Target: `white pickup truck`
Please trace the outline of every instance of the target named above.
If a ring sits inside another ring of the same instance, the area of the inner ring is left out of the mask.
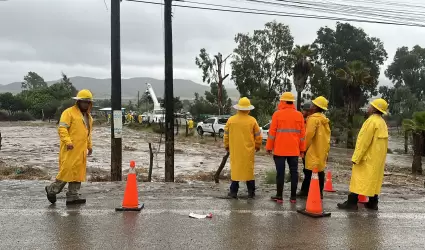
[[[203,121],[198,123],[196,128],[199,135],[203,135],[205,133],[209,133],[213,135],[214,133],[219,135],[220,138],[224,137],[224,128],[226,124],[229,117],[210,117]]]

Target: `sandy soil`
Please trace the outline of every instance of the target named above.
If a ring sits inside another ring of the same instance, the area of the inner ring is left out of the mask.
[[[0,154],[0,176],[2,172],[1,168],[14,168],[14,172],[8,171],[6,177],[20,179],[25,172],[29,175],[36,172],[40,179],[54,178],[58,169],[58,156],[59,140],[55,124],[36,123],[0,123],[0,128],[3,139]],[[216,143],[212,137],[206,136],[202,138],[195,136],[191,137],[177,136],[175,146],[175,171],[176,181],[210,181],[221,160],[225,153],[220,138]],[[123,128],[123,166],[124,174],[128,169],[129,160],[135,160],[140,173],[145,177],[149,163],[149,150],[148,143],[151,142],[155,151],[154,158],[153,177],[154,181],[162,181],[164,174],[164,143],[160,144],[160,134]],[[108,178],[110,167],[110,127],[98,126],[94,128],[93,139],[94,149],[93,156],[88,159],[88,179],[94,181],[100,181]],[[385,181],[385,185],[397,185],[423,187],[423,178],[409,175],[412,158],[408,155],[401,155],[389,154],[387,158],[387,165]],[[352,150],[332,148],[329,157],[328,168],[332,171],[334,183],[349,183],[351,167],[350,161]],[[263,151],[257,152],[255,169],[257,178],[261,184],[267,172],[274,169],[273,159]],[[403,144],[400,137],[391,137],[390,146],[391,150],[400,149]],[[229,162],[225,168],[224,175],[228,176]]]

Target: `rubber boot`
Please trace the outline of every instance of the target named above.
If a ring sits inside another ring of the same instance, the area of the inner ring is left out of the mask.
[[[87,199],[83,198],[78,197],[77,199],[69,200],[66,201],[66,205],[72,205],[81,204],[85,204],[86,202],[86,200]]]
[[[45,189],[47,198],[49,201],[50,202],[53,204],[57,201],[56,194],[54,193],[50,193],[48,192],[48,188],[46,185]]]
[[[253,181],[249,181],[247,182],[248,196],[249,199],[254,199],[255,197],[255,180],[251,180]]]
[[[339,209],[348,210],[358,210],[358,204],[357,206],[358,200],[358,195],[356,194],[350,193],[348,196],[348,200],[343,203],[338,203],[337,206]]]
[[[283,199],[282,195],[283,193],[283,183],[277,183],[276,186],[277,186],[277,190],[276,195],[271,197],[272,200],[278,201],[282,201]]]
[[[376,195],[373,197],[369,197],[369,198],[368,202],[364,204],[365,208],[372,210],[378,210],[378,196]]]

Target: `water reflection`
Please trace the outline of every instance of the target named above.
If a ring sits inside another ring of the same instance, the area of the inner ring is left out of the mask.
[[[55,242],[56,249],[90,249],[93,247],[90,243],[90,227],[87,227],[82,220],[82,216],[80,216],[80,212],[78,210],[74,210],[62,211],[58,210],[50,214],[52,222],[49,227],[55,237]]]
[[[251,210],[254,205],[254,202],[247,202],[236,200],[232,200],[230,206],[230,211],[229,220],[227,224],[226,233],[223,240],[223,244],[222,249],[239,249],[239,246],[249,243],[250,249],[260,249],[261,246],[257,247],[257,241],[258,227],[256,225],[254,216]]]
[[[354,213],[349,213],[347,220],[347,227],[346,231],[347,243],[348,244],[347,249],[382,249],[382,237],[381,230],[379,226],[379,220],[376,213],[368,213],[364,214]]]

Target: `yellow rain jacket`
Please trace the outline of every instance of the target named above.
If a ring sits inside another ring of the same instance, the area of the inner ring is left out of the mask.
[[[65,110],[61,116],[59,126],[60,145],[59,162],[59,172],[56,179],[66,182],[83,182],[86,178],[86,162],[88,149],[92,147],[92,130],[93,120],[90,114],[90,108],[88,112],[88,118],[89,124],[86,124],[83,115],[77,105],[74,106]],[[67,150],[67,145],[73,145],[73,150]]]
[[[388,131],[386,123],[380,115],[371,115],[364,123],[360,131],[358,136],[354,153],[352,157],[352,162],[355,163],[352,169],[351,181],[349,190],[353,193],[369,196],[379,195],[380,193],[384,175],[384,171],[388,145]]]
[[[305,158],[306,166],[305,164],[306,169],[312,170],[315,168],[317,168],[319,172],[324,171],[326,164],[326,162],[330,148],[330,137],[331,133],[329,124],[329,120],[324,114],[320,113],[314,113],[308,117],[306,127],[306,149],[307,149]]]
[[[255,118],[249,115],[248,112],[238,111],[237,114],[229,118],[225,126],[224,139],[224,144],[225,148],[229,148],[230,158],[231,180],[234,181],[247,181],[254,180],[254,157],[256,149],[260,149],[262,141],[260,129]]]
[[[193,129],[194,125],[193,120],[189,120],[188,123],[188,127],[189,129]]]

